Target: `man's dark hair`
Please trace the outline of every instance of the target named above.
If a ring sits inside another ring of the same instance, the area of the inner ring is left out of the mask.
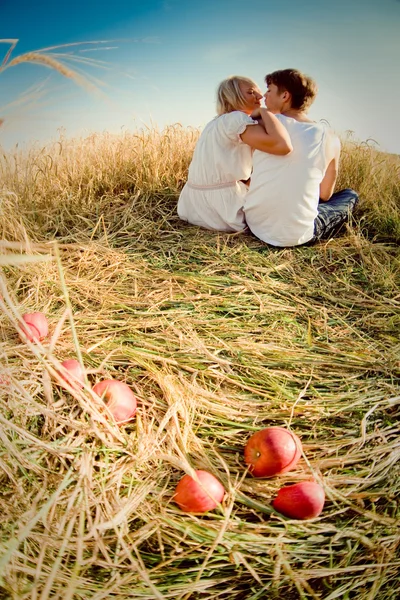
[[[266,85],[274,84],[276,85],[280,94],[287,90],[291,95],[291,108],[298,110],[305,110],[309,108],[314,101],[318,91],[316,82],[310,77],[295,69],[286,69],[282,70],[278,70],[265,76]]]

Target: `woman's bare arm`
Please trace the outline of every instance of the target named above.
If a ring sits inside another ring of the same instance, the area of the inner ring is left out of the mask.
[[[262,124],[256,125],[249,125],[241,135],[242,141],[253,148],[272,154],[279,155],[285,155],[290,153],[293,149],[289,135],[285,127],[274,115],[264,108],[260,108],[260,112],[262,120]]]

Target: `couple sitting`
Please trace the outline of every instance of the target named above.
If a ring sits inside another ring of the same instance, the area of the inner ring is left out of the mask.
[[[347,219],[359,198],[350,188],[333,194],[337,176],[340,150],[340,139],[323,123],[317,123],[308,118],[307,112],[317,94],[316,84],[311,78],[294,69],[285,69],[266,75],[267,91],[264,97],[267,108],[261,108],[262,95],[253,80],[241,77],[230,77],[219,85],[217,100],[217,115],[204,129],[197,143],[189,170],[189,176],[178,200],[178,214],[181,219],[202,227],[222,231],[241,231],[247,226],[256,237],[273,246],[295,246],[331,237]]]

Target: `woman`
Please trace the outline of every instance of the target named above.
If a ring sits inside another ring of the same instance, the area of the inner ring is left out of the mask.
[[[292,149],[289,134],[276,117],[264,108],[260,108],[262,95],[257,86],[250,78],[231,76],[219,85],[217,96],[217,116],[206,125],[196,145],[189,171],[188,180],[181,193],[178,202],[178,214],[181,219],[198,226],[221,231],[241,231],[246,225],[242,208],[247,189],[244,181],[250,178],[252,167],[252,150],[256,149],[273,154],[280,155],[288,154]],[[261,124],[251,116],[260,115]]]

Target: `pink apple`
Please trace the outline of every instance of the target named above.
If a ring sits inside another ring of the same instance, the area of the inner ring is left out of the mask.
[[[80,364],[78,360],[74,359],[68,359],[60,363],[68,373],[60,372],[61,378],[71,386],[81,390],[84,387],[85,375]]]
[[[33,313],[25,313],[22,317],[24,324],[21,328],[30,342],[34,341],[42,340],[48,335],[49,329],[47,319],[43,313],[39,312],[35,312]],[[22,342],[24,341],[21,335]]]
[[[176,488],[174,500],[183,512],[203,513],[213,509],[222,501],[225,494],[224,486],[209,472],[202,470],[195,470],[197,480],[186,474],[179,482]]]
[[[302,450],[302,446],[298,437],[292,432],[282,427],[270,427],[258,431],[250,437],[245,447],[244,454],[245,461],[249,468],[250,472],[256,477],[270,477],[287,472],[296,466],[301,456]]]
[[[108,379],[95,384],[93,391],[99,396],[106,400],[106,406],[113,416],[117,424],[121,424],[130,420],[136,415],[137,400],[131,389],[126,383],[112,379]]]
[[[304,481],[299,483],[281,488],[272,504],[275,509],[282,514],[290,518],[303,520],[313,518],[319,516],[323,509],[325,500],[325,494],[323,489],[319,484],[314,481]]]

